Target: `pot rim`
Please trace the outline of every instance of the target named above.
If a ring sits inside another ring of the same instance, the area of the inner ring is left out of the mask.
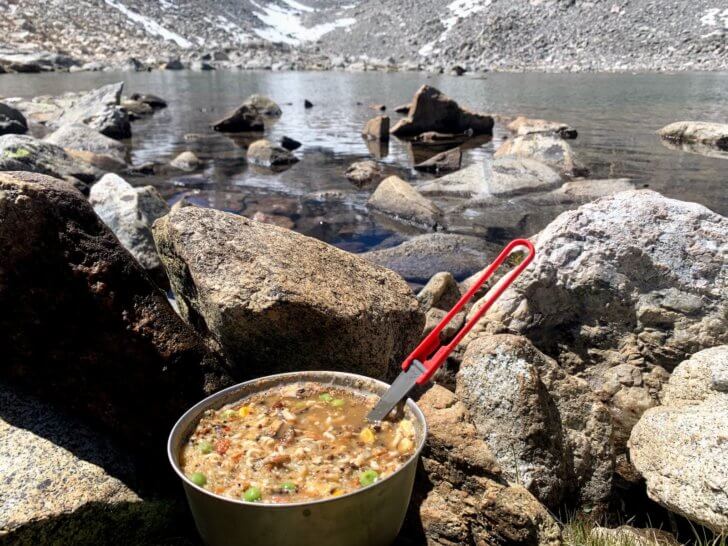
[[[210,407],[211,403],[227,394],[251,383],[269,379],[284,378],[295,376],[302,376],[301,380],[306,382],[305,374],[327,374],[331,376],[345,377],[372,382],[381,386],[385,389],[390,386],[383,381],[358,374],[346,372],[322,370],[305,370],[307,371],[289,372],[264,376],[233,385],[208,396],[191,407],[179,418],[172,428],[167,443],[167,451],[168,459],[174,471],[182,480],[184,485],[219,500],[239,505],[260,508],[280,509],[312,506],[336,501],[361,494],[372,488],[382,485],[394,477],[419,458],[420,454],[424,447],[428,432],[428,426],[424,415],[413,399],[407,397],[406,405],[422,425],[422,433],[414,452],[398,469],[388,476],[372,484],[343,495],[328,497],[321,499],[303,502],[289,503],[268,503],[250,502],[220,495],[196,485],[183,473],[176,460],[174,450],[181,449],[181,441],[179,446],[173,445],[175,433],[187,418],[192,415],[198,420],[201,413]]]

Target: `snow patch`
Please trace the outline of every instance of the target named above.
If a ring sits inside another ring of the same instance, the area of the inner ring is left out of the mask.
[[[319,39],[327,33],[339,28],[349,27],[357,22],[355,18],[339,18],[330,22],[307,27],[302,23],[302,16],[304,12],[312,13],[315,9],[292,0],[282,0],[285,6],[273,2],[269,2],[263,5],[251,0],[252,5],[260,11],[253,12],[259,20],[266,25],[266,28],[258,28],[252,29],[259,37],[271,42],[280,42],[292,45],[298,45],[306,41],[314,41]]]
[[[433,52],[437,43],[441,43],[445,41],[449,33],[456,24],[462,19],[469,17],[482,11],[491,4],[492,0],[456,0],[447,5],[447,9],[451,12],[451,16],[441,19],[445,29],[438,38],[424,45],[418,52],[422,56],[427,56]]]
[[[724,9],[718,8],[711,8],[706,10],[700,20],[701,24],[707,26],[721,26],[726,29],[728,29],[728,8]]]
[[[141,25],[147,33],[157,36],[159,36],[165,40],[174,42],[179,46],[183,48],[190,48],[193,44],[182,36],[165,28],[157,22],[150,18],[133,11],[124,5],[118,0],[105,0],[106,4],[116,9],[122,13],[130,20]]]

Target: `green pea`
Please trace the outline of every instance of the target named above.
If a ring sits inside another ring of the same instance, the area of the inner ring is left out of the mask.
[[[259,501],[262,497],[261,491],[258,487],[252,486],[245,491],[243,496],[245,501],[250,502],[254,502]]]
[[[235,418],[237,414],[234,410],[228,409],[222,413],[223,418],[227,420]]]
[[[375,470],[369,469],[359,474],[359,481],[362,486],[367,486],[372,484],[378,480],[379,475]]]
[[[189,479],[196,485],[202,487],[207,483],[206,477],[203,473],[199,472],[195,472],[189,476]]]
[[[213,444],[207,441],[202,440],[198,445],[198,450],[203,454],[208,454],[212,452],[213,448]]]
[[[326,403],[330,403],[333,399],[333,396],[328,393],[324,393],[319,396],[319,400],[320,400]]]
[[[289,481],[282,484],[281,485],[281,489],[286,492],[293,493],[297,491],[297,487],[295,483]]]
[[[346,402],[342,399],[340,399],[336,398],[338,399],[334,399],[331,401],[331,405],[334,407],[343,407],[345,403]]]

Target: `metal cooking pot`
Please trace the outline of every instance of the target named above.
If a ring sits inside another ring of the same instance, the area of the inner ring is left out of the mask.
[[[192,433],[204,411],[211,408],[215,409],[253,394],[281,385],[304,381],[351,388],[369,394],[383,395],[388,387],[386,383],[359,375],[339,372],[313,371],[280,374],[253,380],[223,390],[203,400],[186,412],[174,426],[168,441],[168,456],[174,470],[182,480],[186,495],[199,533],[208,546],[378,546],[391,544],[402,526],[412,492],[418,459],[426,438],[427,428],[423,414],[411,399],[407,399],[406,406],[415,426],[417,442],[414,454],[393,474],[371,485],[345,495],[309,502],[282,504],[251,503],[218,495],[195,485],[182,472],[179,465],[180,448]]]

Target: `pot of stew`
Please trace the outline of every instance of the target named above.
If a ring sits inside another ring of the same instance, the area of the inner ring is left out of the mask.
[[[170,464],[181,479],[201,539],[209,546],[305,546],[377,546],[391,544],[401,528],[411,496],[418,460],[428,432],[423,414],[410,398],[379,423],[371,424],[365,417],[390,386],[380,381],[351,373],[312,371],[274,375],[250,381],[225,389],[205,399],[186,412],[175,425],[167,442]]]

